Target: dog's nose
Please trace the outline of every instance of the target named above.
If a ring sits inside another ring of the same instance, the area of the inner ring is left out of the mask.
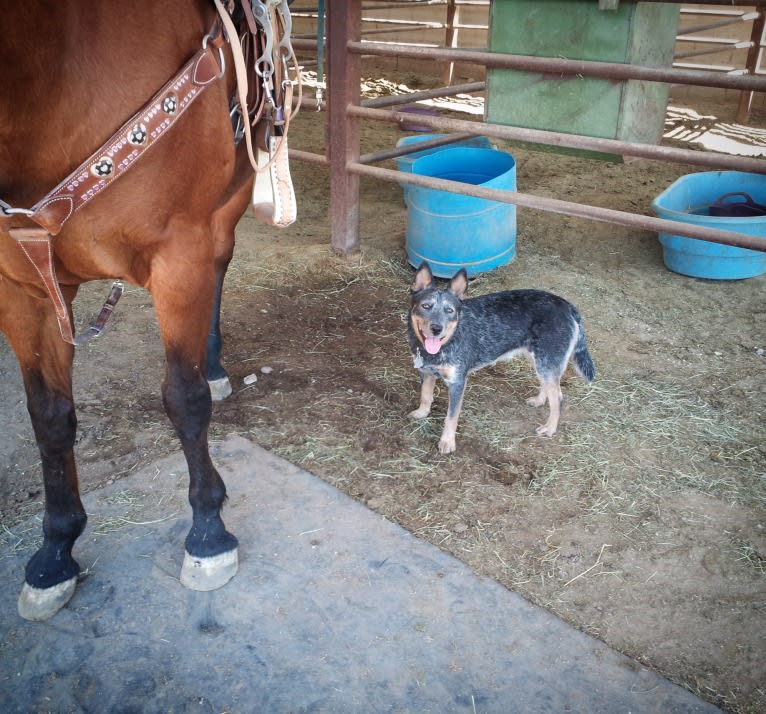
[[[443,327],[439,324],[431,324],[431,330],[433,335],[438,335],[442,333]]]

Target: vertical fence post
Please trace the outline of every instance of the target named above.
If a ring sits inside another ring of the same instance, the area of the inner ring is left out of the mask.
[[[325,62],[325,0],[318,0],[317,25],[317,94],[320,100],[323,94],[322,88],[325,78],[324,66]]]
[[[360,154],[360,119],[348,115],[347,108],[351,105],[359,106],[360,102],[360,83],[361,61],[360,55],[347,52],[347,41],[359,41],[361,37],[361,0],[335,0],[327,3],[327,39],[328,125],[330,169],[330,188],[331,248],[340,255],[350,255],[359,252],[359,176],[346,171],[347,163],[358,161]]]
[[[448,0],[447,9],[445,46],[449,48],[456,48],[458,45],[458,40],[459,28],[455,26],[459,23],[459,7],[455,0]],[[451,86],[454,79],[454,62],[447,62],[444,67],[443,80],[444,86]]]
[[[764,27],[766,23],[766,2],[759,2],[756,9],[759,14],[757,18],[753,21],[751,36],[751,42],[746,61],[746,69],[749,74],[754,75],[757,68],[761,49],[760,45],[763,37]],[[749,119],[753,96],[753,91],[745,91],[740,91],[740,95],[736,118],[737,123],[746,124]]]

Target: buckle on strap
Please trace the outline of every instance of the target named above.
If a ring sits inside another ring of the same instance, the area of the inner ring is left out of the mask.
[[[219,72],[216,79],[220,79],[224,76],[226,69],[225,54],[224,54],[222,45],[218,42],[216,40],[220,39],[220,33],[217,35],[207,34],[203,37],[202,44],[202,49],[206,50],[210,41],[215,45],[218,52],[219,60]]]
[[[124,285],[122,281],[118,280],[113,283],[109,293],[98,315],[90,324],[86,330],[74,338],[73,342],[77,347],[94,337],[98,337],[102,332],[117,303],[122,295],[124,290]]]

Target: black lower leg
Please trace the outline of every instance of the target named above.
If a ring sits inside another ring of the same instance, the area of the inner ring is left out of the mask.
[[[37,588],[49,588],[78,576],[81,569],[72,556],[72,549],[75,541],[84,530],[86,519],[84,512],[52,515],[47,512],[44,519],[44,543],[26,564],[25,579],[30,586]]]
[[[227,496],[225,485],[210,459],[207,437],[212,405],[210,394],[206,381],[200,376],[198,371],[183,366],[181,362],[169,363],[163,394],[166,410],[179,436],[189,469],[189,500],[193,513],[193,524],[186,540],[186,548],[190,555],[198,557],[208,557],[232,550],[237,547],[237,539],[227,531],[219,514]]]
[[[41,456],[45,493],[45,512],[43,524],[44,541],[40,549],[35,553],[26,566],[26,583],[37,588],[49,588],[79,575],[79,567],[71,554],[74,543],[84,530],[87,518],[80,499],[73,450],[76,431],[76,418],[72,399],[54,392],[36,375],[27,376],[28,407]]]

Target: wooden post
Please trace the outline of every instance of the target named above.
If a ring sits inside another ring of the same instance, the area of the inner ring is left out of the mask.
[[[746,69],[748,74],[755,75],[758,61],[760,53],[760,44],[763,37],[764,27],[766,24],[766,2],[762,2],[757,5],[756,10],[760,15],[753,21],[751,36],[751,45],[748,51],[746,62]],[[737,123],[746,124],[749,120],[753,96],[753,91],[742,91],[740,95],[736,118]]]
[[[455,0],[449,0],[447,6],[446,29],[445,46],[448,48],[456,48],[458,45],[458,40],[459,28],[455,26],[459,23],[459,18],[460,12]],[[449,62],[445,64],[443,78],[444,86],[451,86],[454,80],[454,62]]]
[[[331,247],[336,253],[346,256],[359,252],[359,176],[346,171],[348,163],[358,161],[360,154],[360,119],[348,116],[347,109],[350,105],[358,106],[360,102],[360,86],[361,56],[347,51],[347,41],[361,41],[361,0],[334,0],[327,3],[327,21],[328,67],[327,71],[328,97],[328,134],[330,169],[330,189]]]

